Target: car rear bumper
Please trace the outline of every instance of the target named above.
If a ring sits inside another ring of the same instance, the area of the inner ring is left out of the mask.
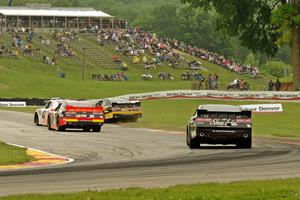
[[[230,128],[202,128],[198,127],[197,129],[196,136],[201,142],[201,143],[208,144],[236,144],[239,140],[244,139],[251,139],[252,137],[252,129],[250,128],[228,129]]]
[[[104,119],[102,118],[95,119],[81,118],[61,118],[60,121],[60,126],[73,127],[77,127],[92,126],[96,126],[103,125],[104,121]]]

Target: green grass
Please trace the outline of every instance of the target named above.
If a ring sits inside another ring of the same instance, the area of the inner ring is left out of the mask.
[[[212,200],[300,200],[300,179],[289,179],[287,180],[275,180],[263,181],[239,182],[223,184],[208,184],[184,185],[160,189],[145,189],[137,188],[117,190],[111,190],[100,192],[93,191],[77,193],[41,195],[26,195],[6,197],[0,198],[4,200],[41,200],[39,199],[48,200],[72,200],[76,199],[81,200],[141,200]]]
[[[2,142],[0,142],[0,165],[9,165],[13,164],[24,163],[29,162],[35,160],[32,157],[27,155],[26,150],[26,149],[9,145],[6,144]]]

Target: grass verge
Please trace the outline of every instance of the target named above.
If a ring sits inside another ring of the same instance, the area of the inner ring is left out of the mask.
[[[9,145],[2,142],[0,142],[0,165],[9,165],[13,164],[24,163],[29,162],[35,160],[32,157],[27,155],[26,150],[26,149]]]
[[[184,185],[160,189],[145,189],[135,188],[123,190],[112,190],[100,192],[87,192],[64,194],[36,195],[28,195],[5,197],[0,199],[5,200],[41,200],[39,199],[48,200],[52,199],[59,200],[75,200],[73,199],[92,200],[102,199],[109,200],[165,200],[169,199],[178,200],[232,200],[258,200],[262,199],[267,200],[300,200],[300,179],[288,179],[286,180],[277,180],[261,181],[241,182],[222,184],[208,184]]]

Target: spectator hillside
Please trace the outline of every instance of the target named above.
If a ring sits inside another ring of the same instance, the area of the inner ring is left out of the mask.
[[[118,80],[130,82],[141,82],[143,85],[146,79],[148,83],[156,84],[156,82],[168,81],[172,88],[190,89],[193,81],[202,81],[202,89],[227,89],[229,83],[237,79],[242,79],[249,83],[251,90],[266,90],[269,78],[260,77],[258,70],[254,67],[240,65],[224,57],[197,47],[192,47],[176,40],[160,37],[155,34],[143,31],[138,28],[125,30],[99,30],[92,28],[79,33],[67,30],[57,30],[50,33],[37,33],[33,30],[13,30],[1,33],[0,42],[1,49],[0,54],[0,64],[6,66],[10,59],[18,60],[25,65],[15,66],[24,72],[29,73],[31,65],[39,65],[42,67],[34,72],[30,72],[32,76],[39,76],[41,72],[43,77],[52,76],[56,74],[57,77],[65,77],[65,81],[77,81],[83,78],[96,84],[105,80],[109,82],[112,80]],[[122,78],[111,78],[120,73],[127,74]],[[42,71],[45,67],[54,72],[48,74]],[[217,78],[209,78],[209,73],[214,77],[217,73]]]

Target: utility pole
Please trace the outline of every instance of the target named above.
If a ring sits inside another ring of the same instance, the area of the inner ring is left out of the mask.
[[[82,73],[82,80],[85,81],[85,72],[86,58],[86,49],[84,46],[83,50],[84,56],[83,64]]]

